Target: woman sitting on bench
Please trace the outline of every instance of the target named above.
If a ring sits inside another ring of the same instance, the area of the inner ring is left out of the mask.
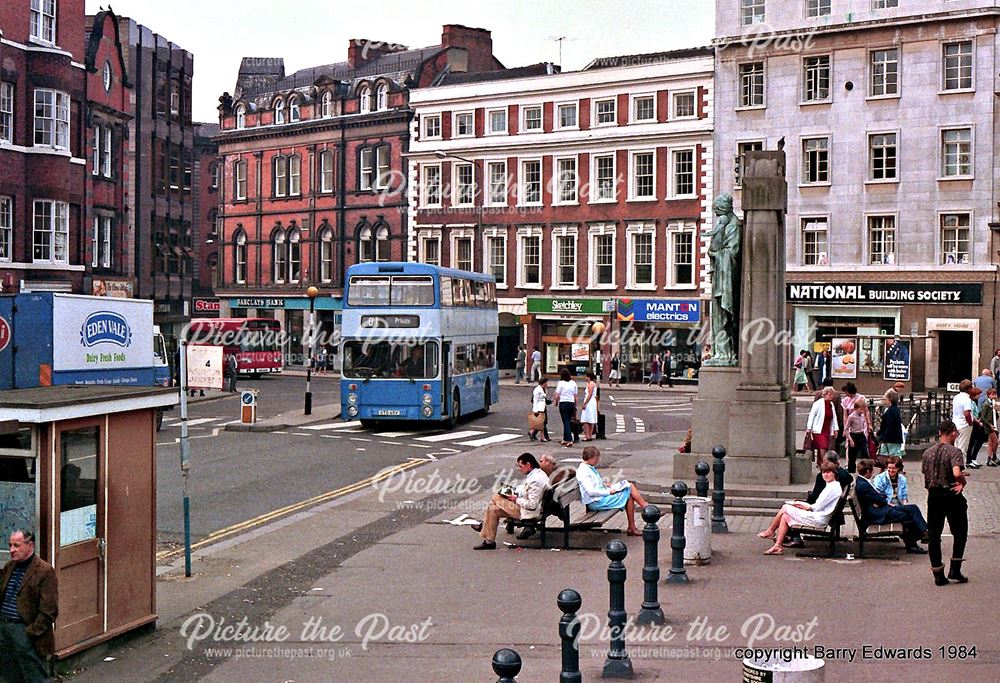
[[[827,527],[844,489],[836,479],[837,464],[829,461],[824,461],[821,466],[821,474],[827,484],[814,504],[811,505],[803,501],[790,501],[783,505],[780,511],[776,514],[768,528],[757,535],[761,538],[773,539],[775,544],[764,553],[770,555],[782,555],[783,543],[791,525],[802,525],[820,528]]]
[[[583,449],[582,456],[583,463],[577,468],[576,474],[582,503],[591,511],[618,510],[625,508],[628,523],[627,536],[640,536],[641,532],[635,524],[635,506],[646,507],[646,502],[630,482],[623,480],[612,485],[602,478],[595,468],[599,462],[601,452],[595,447],[589,446]]]

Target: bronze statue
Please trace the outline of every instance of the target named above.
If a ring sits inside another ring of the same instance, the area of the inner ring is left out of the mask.
[[[713,202],[714,212],[717,216],[714,229],[707,233],[711,240],[708,252],[712,268],[712,306],[711,310],[712,340],[712,357],[704,363],[709,366],[738,366],[736,342],[738,337],[740,268],[741,225],[733,210],[733,197],[723,192]]]

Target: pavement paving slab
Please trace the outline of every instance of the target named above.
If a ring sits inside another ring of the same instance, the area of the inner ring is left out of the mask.
[[[265,681],[328,682],[429,680],[460,683],[495,680],[489,662],[496,649],[513,646],[524,658],[520,682],[557,681],[560,667],[556,597],[563,588],[576,588],[582,597],[581,667],[584,681],[598,680],[609,642],[601,631],[608,614],[607,557],[599,550],[541,550],[501,545],[496,551],[473,551],[479,537],[470,528],[443,523],[465,514],[479,519],[498,471],[510,467],[524,446],[500,443],[419,466],[388,485],[363,490],[278,525],[265,527],[204,554],[192,581],[167,574],[158,582],[161,619],[157,633],[137,637],[113,653],[115,662],[94,661],[74,681]],[[1000,649],[993,638],[1000,597],[992,588],[1000,579],[998,526],[990,521],[999,501],[1000,472],[978,471],[969,490],[971,517],[979,518],[967,551],[969,584],[934,587],[926,556],[905,555],[899,543],[872,543],[868,559],[850,561],[762,555],[768,544],[746,528],[712,537],[712,563],[687,569],[692,582],[682,586],[658,584],[669,628],[634,630],[626,640],[639,681],[676,681],[698,676],[738,681],[742,671],[739,648],[799,647],[824,656],[828,681],[943,680],[1000,680]],[[656,434],[601,442],[608,474],[644,481],[665,480],[672,471],[671,448],[659,443]],[[213,642],[211,637],[186,647],[193,625],[210,619],[245,619],[250,626],[284,626],[288,636],[280,642]],[[589,532],[578,539],[598,547],[613,537],[627,543],[626,608],[634,616],[642,601],[642,538]],[[669,566],[669,532],[662,522],[659,548],[661,576]],[[577,449],[551,449],[557,458],[580,454]],[[915,472],[909,486],[914,494],[921,487]],[[499,541],[513,542],[501,528]]]

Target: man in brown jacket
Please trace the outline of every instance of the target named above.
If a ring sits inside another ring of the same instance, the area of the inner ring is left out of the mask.
[[[35,554],[34,533],[20,528],[11,534],[9,541],[11,559],[0,574],[0,681],[25,682],[49,681],[47,658],[54,653],[53,625],[58,611],[58,594],[57,579],[54,568]]]

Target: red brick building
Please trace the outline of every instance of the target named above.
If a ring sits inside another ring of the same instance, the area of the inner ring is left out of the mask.
[[[0,282],[5,293],[32,290],[81,291],[87,262],[86,225],[87,218],[85,174],[89,152],[87,132],[87,81],[85,68],[85,34],[83,0],[67,0],[34,4],[26,1],[0,3],[0,179]]]
[[[223,301],[223,315],[275,317],[292,337],[286,353],[291,362],[302,362],[307,287],[315,285],[323,292],[315,304],[323,330],[332,332],[341,303],[343,275],[349,264],[371,260],[406,260],[409,226],[404,155],[409,147],[412,113],[408,102],[412,90],[431,85],[445,74],[490,71],[504,68],[493,55],[490,31],[447,24],[438,45],[417,49],[368,40],[350,40],[347,61],[300,70],[287,76],[281,58],[244,58],[233,97],[221,97],[219,138],[221,203],[217,293]]]
[[[104,11],[87,18],[88,35],[85,64],[87,77],[87,115],[85,133],[87,154],[86,178],[87,212],[85,220],[89,285],[85,282],[84,293],[107,296],[133,297],[135,293],[134,268],[134,246],[130,240],[131,231],[126,208],[129,204],[131,179],[128,162],[128,124],[132,117],[130,99],[132,84],[129,78],[119,33],[118,18],[110,12]]]
[[[695,339],[708,283],[707,245],[700,234],[712,221],[713,52],[709,47],[689,50],[597,60],[580,72],[465,74],[445,76],[440,86],[416,90],[410,95],[414,116],[410,149],[410,210],[414,218],[407,251],[412,260],[486,272],[496,276],[501,315],[500,368],[512,368],[518,342],[539,349],[546,374],[566,368],[579,374],[620,351],[633,379],[641,379],[651,353],[672,350],[675,374],[700,366],[701,349]],[[590,329],[600,321],[613,333],[596,342]]]

